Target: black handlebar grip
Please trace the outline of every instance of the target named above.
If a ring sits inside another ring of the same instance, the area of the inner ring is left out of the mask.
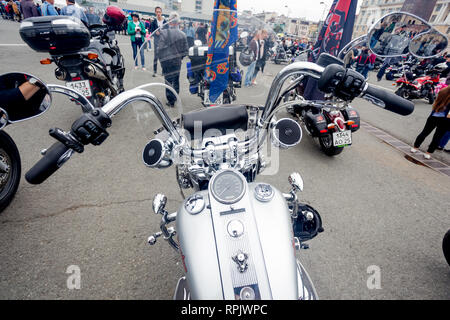
[[[385,105],[385,109],[398,114],[405,116],[411,114],[414,110],[414,103],[399,96],[388,90],[374,86],[369,85],[365,93],[383,101]]]
[[[57,142],[50,147],[42,158],[26,173],[25,178],[30,184],[40,184],[43,182],[55,172],[60,168],[64,162],[59,162],[60,158],[70,149],[60,142]]]

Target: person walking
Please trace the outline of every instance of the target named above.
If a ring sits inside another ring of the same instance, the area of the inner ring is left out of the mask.
[[[252,85],[256,85],[256,78],[259,71],[263,72],[265,66],[266,58],[266,50],[265,39],[267,38],[268,34],[266,30],[262,30],[260,34],[258,54],[256,61],[255,70],[252,79]]]
[[[72,16],[77,18],[81,20],[84,24],[88,26],[89,22],[87,17],[83,10],[79,7],[75,6],[75,0],[66,0],[66,2],[67,6],[61,9],[61,15],[68,16]]]
[[[255,83],[252,81],[254,80],[253,76],[255,71],[257,61],[259,57],[260,52],[259,48],[260,46],[259,42],[261,35],[262,30],[258,31],[257,31],[254,37],[251,41],[249,47],[249,48],[253,55],[254,59],[254,60],[249,66],[246,73],[244,83],[244,87],[248,87]]]
[[[356,71],[361,74],[363,74],[366,68],[369,63],[370,58],[369,53],[369,49],[365,48],[361,51],[363,52],[356,58],[357,65],[356,66]]]
[[[166,83],[172,87],[179,94],[179,80],[181,67],[183,58],[188,55],[188,51],[189,49],[186,35],[179,29],[180,19],[178,13],[172,12],[169,17],[169,29],[163,29],[160,33],[160,39],[158,47],[158,55],[160,60],[163,73]],[[166,89],[167,106],[173,107],[177,99],[175,95],[170,90]]]
[[[191,23],[190,21],[189,23],[186,29],[185,28],[185,33],[187,37],[188,45],[189,47],[193,47],[194,46],[195,36],[195,32],[192,21]]]
[[[54,0],[47,0],[43,3],[42,8],[42,12],[43,16],[55,16],[59,15],[54,6]]]
[[[145,71],[145,65],[144,48],[141,48],[145,40],[146,31],[145,26],[139,18],[139,15],[136,13],[132,13],[132,21],[129,22],[127,31],[131,39],[131,43],[133,51],[133,57],[135,65],[135,69],[138,69],[138,65],[137,56],[139,50],[141,60],[142,70]]]
[[[162,27],[163,28],[167,28],[167,24],[166,26],[167,21],[163,18],[162,14],[162,10],[159,6],[155,8],[156,19],[153,20],[151,24],[150,32],[154,39],[154,51],[153,72],[153,77],[156,77],[157,72],[158,54],[158,46],[160,39],[160,35]]]
[[[205,27],[204,23],[201,23],[198,27],[195,34],[196,38],[201,41],[203,45],[207,44],[207,40],[206,35],[207,37],[207,32],[208,32],[206,27]]]
[[[428,135],[436,128],[436,131],[429,146],[427,151],[424,155],[424,159],[430,159],[433,152],[438,148],[440,143],[447,131],[450,131],[450,118],[449,114],[450,104],[450,87],[446,87],[440,91],[433,106],[432,111],[426,122],[425,126],[421,133],[417,137],[414,143],[414,147],[410,149],[412,154],[418,152],[418,149]]]
[[[20,5],[21,3],[21,9],[24,19],[28,19],[27,18],[39,16],[39,14],[37,8],[34,3],[33,0],[21,0]]]

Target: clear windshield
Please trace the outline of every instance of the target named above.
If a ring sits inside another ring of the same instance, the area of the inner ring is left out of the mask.
[[[238,13],[234,10],[221,9],[214,12],[215,25],[182,20],[176,17],[167,20],[157,29],[142,35],[134,60],[135,68],[127,71],[133,87],[148,86],[144,89],[149,91],[159,99],[173,121],[180,119],[181,115],[196,110],[200,110],[224,104],[264,105],[274,78],[281,69],[296,60],[306,60],[307,40],[276,33],[269,25],[253,16]],[[155,130],[162,126],[151,109],[144,103],[133,103],[136,117],[148,138],[153,138]],[[140,22],[133,22],[131,29],[139,30]],[[141,67],[141,52],[143,53],[145,69]],[[155,54],[157,56],[156,73],[154,71]],[[173,91],[168,90],[169,85]]]

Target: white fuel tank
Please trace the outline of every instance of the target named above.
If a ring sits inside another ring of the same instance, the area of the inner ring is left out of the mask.
[[[293,233],[288,206],[281,192],[268,184],[260,183],[247,183],[240,172],[232,170],[223,170],[215,175],[209,185],[209,190],[199,192],[186,199],[177,216],[177,229],[184,262],[187,271],[186,277],[192,299],[215,299],[238,300],[267,299],[299,299],[297,265],[293,243]]]

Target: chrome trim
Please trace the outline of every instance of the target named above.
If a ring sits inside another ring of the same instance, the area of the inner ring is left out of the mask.
[[[264,110],[261,116],[260,123],[262,127],[267,127],[268,123],[269,117],[276,107],[276,104],[283,85],[286,80],[290,77],[296,74],[309,76],[315,79],[319,79],[324,69],[324,68],[314,63],[308,62],[294,62],[281,70],[277,75],[273,81],[266,101]]]
[[[63,94],[75,100],[81,104],[81,109],[82,107],[83,112],[88,113],[93,110],[94,110],[94,107],[87,98],[80,94],[76,91],[72,89],[65,86],[50,84],[49,83],[48,88],[49,89],[51,93],[52,92]]]
[[[101,108],[108,116],[113,117],[125,107],[130,104],[136,101],[142,101],[146,102],[151,106],[153,110],[165,129],[177,143],[181,143],[181,137],[179,133],[176,129],[174,124],[161,103],[154,95],[147,91],[140,89],[133,89],[124,92],[115,97],[105,105]]]

